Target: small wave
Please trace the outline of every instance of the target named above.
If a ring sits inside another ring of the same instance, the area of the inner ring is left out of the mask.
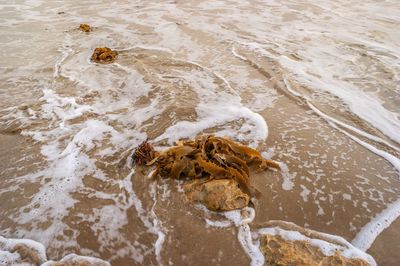
[[[82,256],[75,254],[69,254],[64,257],[59,261],[48,260],[45,247],[41,243],[28,239],[8,239],[0,236],[0,265],[38,265],[45,266],[58,265],[58,263],[75,264],[73,263],[103,266],[110,266],[111,264],[103,260],[93,257],[86,256]]]

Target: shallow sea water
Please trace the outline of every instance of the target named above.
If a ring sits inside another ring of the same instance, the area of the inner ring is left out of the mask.
[[[229,220],[229,216],[212,214],[186,202],[179,183],[172,180],[150,181],[146,169],[131,169],[129,158],[133,148],[147,138],[161,150],[178,140],[206,133],[228,136],[258,149],[266,156],[286,165],[285,171],[254,173],[251,181],[263,195],[253,204],[255,217],[249,225],[254,230],[269,220],[283,220],[314,230],[340,236],[374,257],[378,265],[398,265],[400,244],[400,88],[400,3],[396,1],[107,1],[74,1],[7,0],[0,3],[0,224],[0,235],[6,238],[31,239],[44,244],[49,259],[59,259],[70,253],[101,258],[115,265],[179,265],[190,264],[243,265],[259,263],[256,246],[244,238],[249,229]],[[101,66],[90,61],[93,48],[106,46],[119,51],[118,61]],[[77,29],[80,23],[88,23],[95,29],[85,34]]]

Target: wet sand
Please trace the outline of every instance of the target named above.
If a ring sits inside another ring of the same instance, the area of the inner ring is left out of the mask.
[[[193,264],[245,265],[251,262],[238,240],[238,229],[234,226],[221,228],[210,226],[205,219],[220,220],[220,216],[208,213],[187,201],[178,183],[172,180],[148,180],[149,169],[132,168],[128,160],[133,148],[147,138],[161,150],[178,140],[204,133],[224,135],[254,147],[287,166],[288,172],[252,172],[251,180],[262,196],[252,203],[257,215],[250,226],[253,230],[269,220],[284,220],[318,231],[340,236],[351,242],[373,218],[399,199],[400,185],[399,173],[394,164],[400,157],[398,141],[391,134],[398,126],[398,101],[398,34],[391,29],[398,21],[392,11],[400,8],[396,2],[383,4],[381,10],[389,10],[385,19],[371,11],[377,6],[372,2],[357,6],[347,6],[339,1],[321,5],[291,1],[266,3],[255,1],[251,4],[222,1],[209,3],[196,1],[141,4],[125,1],[110,8],[109,3],[65,3],[60,6],[53,3],[22,1],[20,6],[9,5],[1,10],[0,30],[9,42],[2,42],[0,86],[0,235],[9,238],[29,238],[45,244],[50,259],[59,259],[69,253],[98,257],[117,265]],[[362,236],[373,245],[367,251],[381,265],[397,265],[400,259],[397,253],[399,219],[374,239],[373,233]],[[89,60],[92,50],[97,46],[108,46],[120,52],[117,62],[105,65],[94,64]],[[76,30],[81,22],[92,24],[94,31],[88,34]],[[375,117],[354,105],[354,97],[359,104],[375,110]],[[353,14],[363,14],[368,27],[357,24]],[[379,154],[368,149],[368,144],[380,150]],[[394,158],[390,163],[382,152]]]

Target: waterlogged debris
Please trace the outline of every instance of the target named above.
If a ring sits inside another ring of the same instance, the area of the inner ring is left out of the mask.
[[[90,25],[86,24],[80,24],[79,29],[80,30],[84,32],[88,32],[92,31],[92,29]]]
[[[115,61],[118,55],[118,51],[114,51],[107,47],[98,47],[97,49],[96,47],[91,57],[91,60],[97,63],[111,63]]]
[[[187,197],[190,201],[195,202],[199,202],[205,205],[209,210],[216,211],[227,211],[237,209],[241,209],[245,207],[249,204],[250,199],[249,195],[245,193],[238,187],[238,183],[231,179],[221,179],[209,180],[208,182],[204,182],[201,178],[200,180],[194,180],[184,184],[184,189]]]
[[[188,183],[185,186],[189,200],[190,199],[204,203],[210,210],[229,210],[241,208],[245,206],[249,203],[249,197],[254,195],[255,190],[251,185],[249,174],[249,166],[253,164],[257,165],[260,169],[264,170],[271,167],[279,170],[279,165],[275,162],[263,158],[260,153],[256,150],[233,141],[230,139],[208,135],[198,137],[193,140],[180,141],[177,145],[159,153],[153,160],[146,164],[150,166],[154,165],[156,168],[152,175],[152,179],[158,176],[165,178],[182,179],[186,180],[201,179],[201,181]],[[139,145],[137,151],[141,150]]]
[[[143,142],[137,147],[135,149],[132,156],[133,163],[136,165],[145,165],[154,159],[156,155],[156,151],[154,149],[153,145],[148,142],[148,140],[146,140]]]

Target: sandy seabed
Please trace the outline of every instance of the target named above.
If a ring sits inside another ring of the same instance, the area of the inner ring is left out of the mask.
[[[378,265],[399,265],[400,163],[400,94],[400,34],[398,30],[400,9],[399,1],[331,1],[325,4],[306,1],[160,1],[71,1],[6,1],[0,8],[0,194],[0,233],[4,238],[31,239],[44,244],[49,259],[58,260],[70,253],[101,258],[115,265],[138,264],[245,265],[258,262],[256,252],[239,239],[247,231],[222,214],[216,215],[188,203],[176,180],[149,180],[147,170],[130,168],[128,158],[133,148],[148,138],[160,150],[183,138],[192,138],[201,133],[227,136],[256,148],[266,156],[287,166],[280,172],[269,171],[251,174],[252,183],[262,194],[253,206],[254,217],[248,228],[254,231],[270,220],[288,221],[309,229],[342,237],[375,258]],[[103,65],[89,61],[94,48],[107,46],[119,53],[115,63]],[[82,22],[93,26],[92,32],[84,33],[77,29]]]

